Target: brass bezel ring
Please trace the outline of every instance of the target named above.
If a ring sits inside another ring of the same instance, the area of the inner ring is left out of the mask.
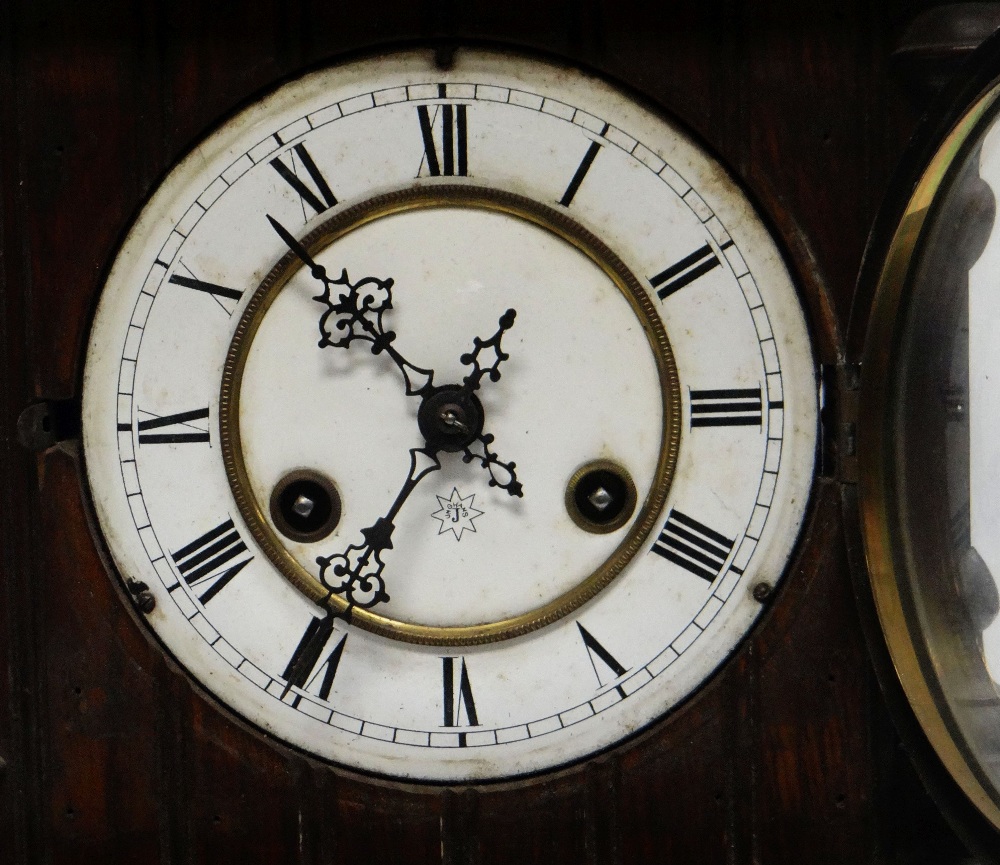
[[[625,264],[601,240],[563,213],[514,193],[484,187],[443,184],[415,187],[380,195],[341,211],[300,240],[303,247],[314,257],[339,238],[375,220],[400,212],[426,208],[478,208],[502,213],[545,228],[583,252],[605,272],[630,303],[643,328],[654,356],[663,397],[662,436],[655,474],[648,495],[628,534],[602,565],[573,588],[534,610],[504,620],[465,626],[428,626],[395,620],[371,610],[353,609],[351,623],[376,634],[411,643],[440,646],[479,645],[517,637],[557,621],[595,596],[622,572],[649,536],[665,503],[679,449],[681,405],[678,375],[665,328],[649,296]],[[227,353],[220,393],[220,439],[226,473],[238,508],[257,544],[283,575],[310,600],[342,614],[348,603],[330,592],[289,553],[266,520],[264,510],[251,491],[240,438],[240,388],[250,346],[268,308],[303,263],[291,252],[285,254],[260,284],[244,310]]]
[[[858,426],[858,480],[861,526],[869,577],[880,623],[895,670],[908,700],[933,749],[962,790],[992,824],[1000,829],[1000,804],[976,770],[965,739],[939,693],[940,689],[924,662],[919,625],[908,615],[904,596],[906,577],[905,557],[898,541],[899,515],[891,454],[893,398],[891,393],[892,371],[898,361],[899,328],[912,288],[912,278],[929,213],[956,160],[1000,96],[1000,84],[995,84],[970,107],[947,134],[917,183],[891,241],[877,284],[865,342]]]

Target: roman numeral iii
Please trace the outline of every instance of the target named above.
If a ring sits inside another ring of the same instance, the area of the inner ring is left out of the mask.
[[[421,171],[426,165],[427,174],[431,176],[468,176],[468,164],[467,105],[441,104],[432,114],[427,105],[417,105],[419,125],[424,147],[424,154],[420,167]],[[440,119],[440,142],[436,141],[435,128]]]
[[[651,551],[708,582],[713,582],[720,574],[735,542],[682,512],[672,509],[662,530]],[[736,573],[741,574],[742,570],[732,567]]]
[[[762,426],[762,394],[759,388],[748,388],[697,390],[689,390],[691,418],[691,427]]]

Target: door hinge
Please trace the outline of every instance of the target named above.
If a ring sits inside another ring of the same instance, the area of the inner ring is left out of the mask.
[[[819,460],[819,473],[825,477],[830,477],[845,483],[857,483],[857,426],[861,368],[860,363],[842,363],[835,365],[825,365],[821,368],[820,401],[821,442]]]

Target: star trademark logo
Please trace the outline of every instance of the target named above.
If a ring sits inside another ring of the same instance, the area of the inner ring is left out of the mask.
[[[461,540],[462,534],[465,530],[476,532],[473,520],[485,513],[473,507],[475,494],[462,498],[457,488],[453,488],[450,498],[436,496],[441,507],[431,515],[434,519],[438,520],[441,524],[438,534],[442,534],[448,531],[453,531],[457,540]]]

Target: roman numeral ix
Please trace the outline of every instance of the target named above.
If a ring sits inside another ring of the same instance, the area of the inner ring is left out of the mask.
[[[162,416],[155,416],[140,409],[138,413],[152,416],[137,421],[136,428],[139,444],[209,443],[210,439],[210,432],[191,422],[206,419],[210,416],[208,407]],[[119,424],[118,429],[123,432],[131,429],[130,424]]]
[[[713,582],[720,574],[735,542],[676,509],[672,509],[662,531],[650,550],[707,582]],[[742,569],[731,567],[738,574],[742,574]]]
[[[197,599],[204,605],[211,600],[243,570],[253,557],[242,555],[248,550],[230,518],[170,555],[181,575],[183,581],[192,588],[207,587]]]

